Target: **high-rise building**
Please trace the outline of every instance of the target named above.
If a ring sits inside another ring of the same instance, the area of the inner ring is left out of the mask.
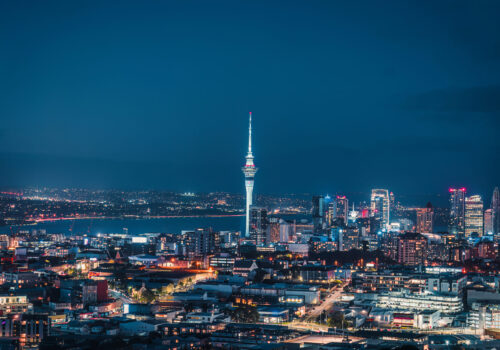
[[[254,164],[254,157],[252,151],[252,137],[252,129],[251,125],[252,119],[252,114],[250,111],[249,116],[249,131],[248,148],[248,152],[246,158],[246,163],[242,170],[244,174],[245,178],[246,198],[246,215],[245,236],[248,238],[250,235],[249,225],[250,213],[250,208],[253,202],[253,196],[254,178],[256,173],[258,169]]]
[[[323,225],[325,221],[325,214],[326,210],[325,205],[325,198],[322,196],[313,196],[312,201],[312,211],[313,227],[315,232],[319,232],[323,229]]]
[[[359,249],[359,228],[355,226],[351,227],[347,227],[339,230],[339,235],[338,242],[339,240],[338,249],[341,251],[348,251],[354,249]]]
[[[483,202],[480,195],[475,195],[465,198],[465,237],[470,237],[472,233],[476,233],[480,236],[484,235],[483,234]]]
[[[500,192],[498,187],[495,187],[494,191],[493,192],[491,203],[492,217],[492,231],[495,236],[499,236],[500,234]]]
[[[333,223],[335,217],[336,205],[335,201],[331,201],[327,203],[326,214],[326,221],[329,226],[331,226]]]
[[[257,245],[264,245],[266,242],[266,236],[268,223],[267,212],[265,208],[256,207],[252,206],[250,209],[250,240],[254,242]]]
[[[268,218],[267,235],[266,242],[267,244],[271,243],[275,243],[280,241],[280,218],[278,217],[273,216]]]
[[[289,221],[282,219],[280,219],[280,242],[287,242],[287,243],[294,239],[296,234],[296,226],[295,221]]]
[[[418,233],[408,232],[403,234],[398,237],[397,250],[397,256],[399,264],[408,265],[418,265],[425,264],[427,251],[427,238],[422,235]]]
[[[449,188],[450,196],[450,214],[449,231],[457,236],[463,236],[465,232],[465,199],[466,189],[464,188],[457,189],[453,188]]]
[[[392,192],[390,192],[389,195],[390,213],[390,217],[394,217],[395,215],[396,206],[394,193]]]
[[[344,196],[336,196],[335,201],[335,218],[339,219],[343,219],[344,225],[347,225],[348,215],[348,199]]]
[[[220,237],[217,232],[213,232],[211,228],[199,228],[192,232],[187,232],[187,252],[189,256],[204,256],[216,253],[220,242]]]
[[[484,234],[487,235],[492,235],[493,233],[493,226],[492,213],[492,209],[486,209],[484,213]]]
[[[386,189],[372,189],[371,198],[371,216],[377,218],[381,224],[381,228],[385,228],[389,225],[390,221],[390,204],[389,191]]]
[[[432,233],[433,231],[433,209],[432,205],[429,201],[425,208],[418,208],[417,211],[417,224],[416,231],[419,233]]]

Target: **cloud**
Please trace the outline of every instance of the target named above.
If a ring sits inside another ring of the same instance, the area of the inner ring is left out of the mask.
[[[500,86],[496,85],[489,86],[462,88],[455,88],[439,89],[416,95],[410,97],[403,102],[403,108],[414,111],[430,112],[465,113],[483,113],[489,117],[500,118]]]

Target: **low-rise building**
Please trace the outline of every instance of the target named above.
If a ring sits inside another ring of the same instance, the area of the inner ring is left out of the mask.
[[[7,314],[11,314],[32,313],[33,311],[33,305],[28,302],[27,296],[22,296],[0,295],[0,313],[4,315]]]
[[[440,311],[441,313],[448,314],[452,314],[460,312],[463,310],[463,303],[461,297],[456,295],[446,295],[427,293],[416,293],[394,292],[380,294],[376,303],[377,307],[382,308],[397,310],[419,311],[430,310]]]
[[[336,266],[314,265],[307,265],[300,267],[300,277],[302,281],[310,283],[326,283],[334,281],[336,278],[335,272],[336,270]]]
[[[468,326],[474,329],[477,329],[483,332],[488,329],[495,329],[500,330],[500,304],[482,303],[476,302],[473,303],[467,320]]]
[[[289,311],[287,308],[283,308],[272,306],[267,307],[259,307],[257,310],[259,314],[259,321],[266,323],[281,323],[289,321]]]

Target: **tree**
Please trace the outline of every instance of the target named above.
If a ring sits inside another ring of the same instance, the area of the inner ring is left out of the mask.
[[[256,307],[248,305],[244,305],[228,311],[228,313],[231,317],[231,318],[234,322],[249,323],[257,323],[260,317]]]
[[[343,313],[339,311],[334,311],[328,319],[327,323],[329,327],[334,328],[345,328],[349,325],[348,324],[344,317]]]
[[[174,289],[174,285],[171,283],[165,286],[163,286],[162,291],[165,294],[169,294],[173,293]]]
[[[156,297],[154,293],[151,290],[147,289],[146,289],[142,292],[141,297],[141,301],[145,302],[146,303],[150,303],[154,301]]]

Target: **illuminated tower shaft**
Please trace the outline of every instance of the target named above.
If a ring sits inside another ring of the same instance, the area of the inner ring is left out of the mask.
[[[245,178],[246,198],[246,214],[245,237],[250,237],[249,227],[250,209],[251,204],[252,206],[253,198],[254,176],[258,169],[255,167],[253,159],[251,139],[252,133],[251,123],[252,119],[252,114],[250,111],[249,116],[249,131],[248,152],[246,157],[246,163],[242,170],[244,174]]]

